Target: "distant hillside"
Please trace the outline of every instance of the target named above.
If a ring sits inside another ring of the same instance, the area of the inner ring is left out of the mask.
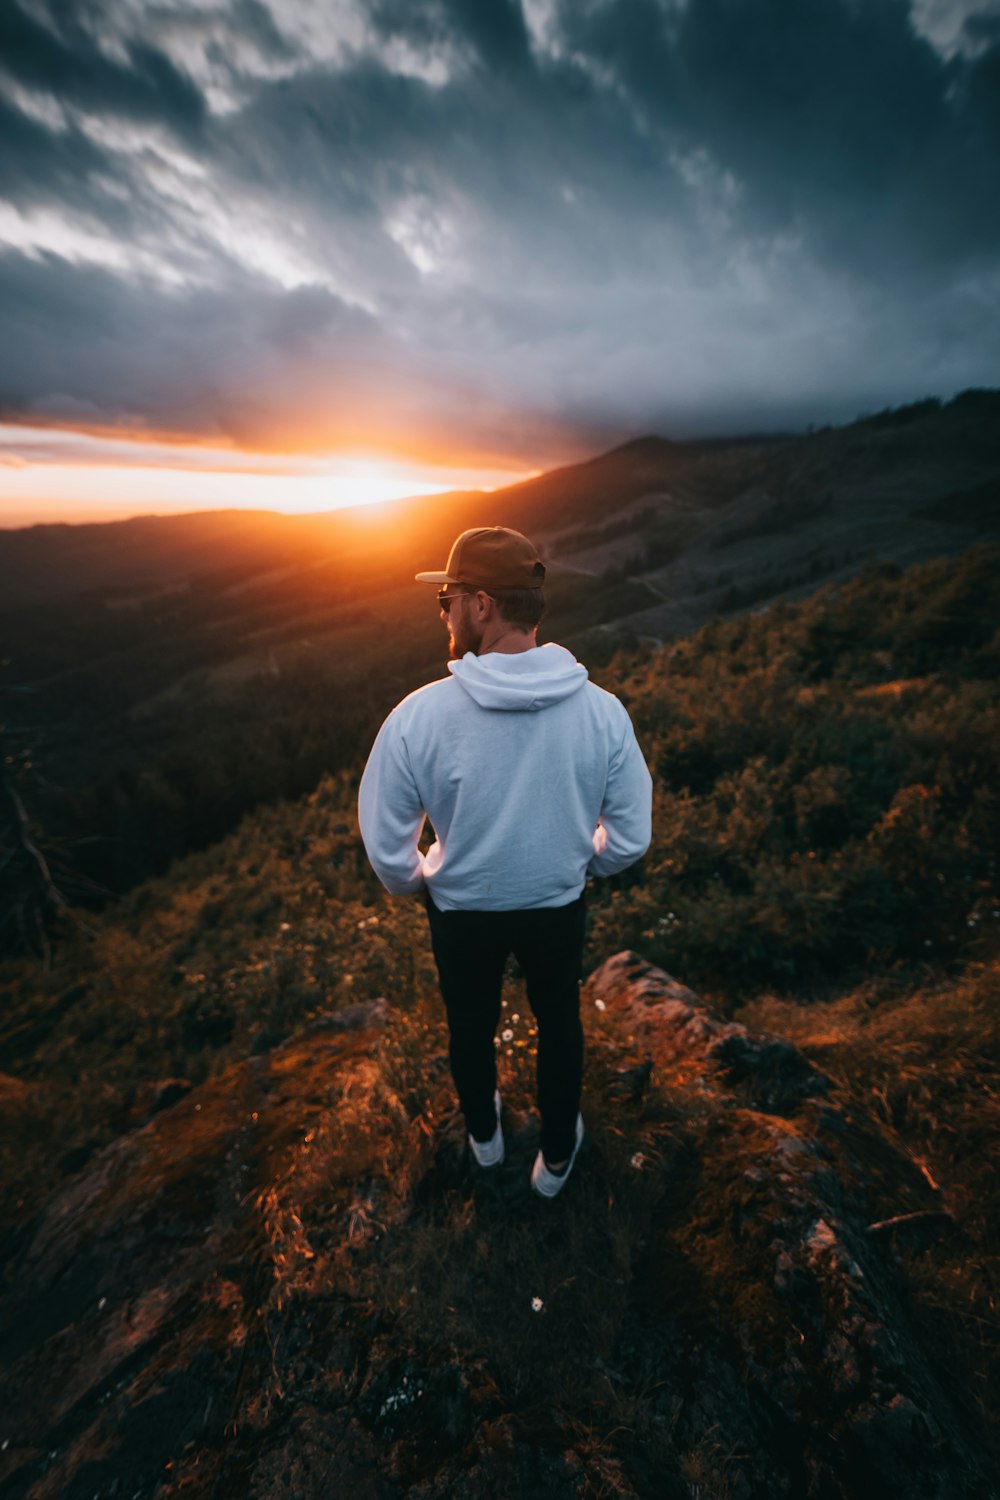
[[[1000,528],[1000,392],[973,390],[944,405],[932,399],[817,433],[675,443],[653,436],[636,439],[606,454],[485,495],[458,492],[319,516],[289,516],[257,511],[204,513],[80,526],[44,525],[0,532],[0,600],[6,605],[39,602],[80,591],[123,590],[128,594],[176,585],[193,578],[251,577],[284,568],[322,567],[327,577],[361,576],[368,582],[407,581],[415,554],[436,556],[455,530],[471,524],[513,524],[545,542],[555,564],[599,572],[611,565],[650,579],[658,590],[670,585],[671,608],[706,619],[731,583],[760,597],[776,592],[780,573],[807,571],[809,582],[871,557],[905,562],[961,547]],[[654,607],[647,618],[666,625],[673,616]],[[767,537],[770,563],[760,548],[740,544]],[[795,545],[777,548],[777,537],[796,531]],[[372,550],[378,552],[379,575],[372,570]]]
[[[400,519],[409,519],[412,506],[445,516],[473,499],[462,491],[445,495],[321,515],[291,515],[255,510],[223,510],[80,525],[43,524],[21,529],[0,530],[0,600],[5,606],[42,603],[76,594],[112,593],[131,600],[158,590],[193,584],[226,584],[289,568],[307,570],[318,564],[341,575],[358,574],[371,583],[377,576],[372,541],[393,549]]]
[[[962,549],[978,539],[1000,535],[1000,392],[968,392],[945,405],[932,400],[805,436],[752,439],[712,445],[665,445],[649,439],[618,451],[638,473],[657,468],[659,486],[629,500],[615,495],[601,522],[570,525],[547,539],[560,564],[604,577],[627,576],[643,583],[656,601],[629,616],[629,629],[663,639],[695,629],[705,621],[786,595],[806,594],[823,582],[850,577],[864,561],[892,562],[903,566]]]

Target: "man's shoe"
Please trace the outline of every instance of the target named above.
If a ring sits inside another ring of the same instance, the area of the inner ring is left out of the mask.
[[[566,1165],[557,1172],[552,1170],[546,1163],[541,1151],[538,1152],[531,1174],[531,1188],[542,1197],[552,1198],[560,1192],[571,1172],[584,1135],[584,1127],[582,1116],[578,1114],[576,1123],[575,1142],[573,1152]]]
[[[468,1138],[470,1148],[475,1160],[480,1167],[491,1168],[501,1165],[505,1158],[505,1144],[500,1122],[501,1108],[501,1098],[497,1089],[494,1095],[497,1125],[493,1136],[488,1142],[479,1142],[470,1134]]]

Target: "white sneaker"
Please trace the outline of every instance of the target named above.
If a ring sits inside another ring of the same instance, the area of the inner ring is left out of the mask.
[[[545,1162],[542,1152],[538,1152],[531,1174],[531,1188],[540,1195],[549,1198],[556,1196],[562,1189],[572,1170],[579,1149],[584,1137],[584,1127],[582,1116],[578,1114],[576,1124],[576,1137],[573,1152],[565,1168],[559,1173],[552,1172]]]
[[[500,1122],[501,1108],[501,1098],[497,1089],[494,1096],[497,1124],[493,1137],[486,1143],[476,1141],[470,1133],[468,1139],[470,1148],[475,1160],[480,1167],[487,1168],[497,1167],[502,1164],[505,1158],[505,1150],[504,1139]]]

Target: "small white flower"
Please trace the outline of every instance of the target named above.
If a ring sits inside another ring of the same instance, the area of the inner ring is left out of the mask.
[[[501,1034],[503,1042],[510,1042],[513,1038],[513,1031],[509,1028],[505,1028]]]
[[[595,1008],[600,1011],[606,1011],[606,1004],[604,1000],[598,997],[595,1001]]]
[[[540,1297],[536,1296],[531,1299],[531,1306],[533,1311],[537,1313],[543,1310],[543,1301]]]
[[[634,1169],[641,1170],[645,1162],[645,1158],[642,1152],[637,1152],[630,1158],[630,1164]]]
[[[512,1023],[517,1023],[520,1019],[519,1013],[513,1013],[511,1017]]]

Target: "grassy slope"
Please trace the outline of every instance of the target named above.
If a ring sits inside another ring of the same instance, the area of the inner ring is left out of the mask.
[[[656,780],[655,842],[643,865],[594,889],[590,942],[595,961],[622,947],[636,947],[726,1008],[768,993],[815,999],[853,993],[865,983],[892,998],[997,959],[999,930],[995,863],[1000,817],[997,771],[997,551],[982,549],[896,578],[884,570],[798,605],[718,626],[661,653],[617,660],[603,677],[628,700]],[[67,920],[50,976],[30,963],[8,964],[0,1029],[9,1109],[34,1122],[27,1152],[10,1150],[4,1171],[19,1212],[110,1135],[141,1118],[156,1081],[176,1075],[197,1081],[235,1059],[266,1048],[305,1021],[348,1000],[426,992],[433,979],[420,910],[414,903],[388,901],[368,869],[354,830],[354,771],[344,771],[302,801],[259,810],[226,839],[140,887],[103,916]]]
[[[937,1183],[961,1227],[957,1239],[900,1252],[919,1325],[989,1410],[998,1397],[996,1243],[1000,1203],[991,1166],[1000,1092],[997,848],[997,552],[985,550],[897,577],[882,569],[803,604],[712,627],[664,652],[616,659],[603,679],[626,696],[657,779],[656,836],[643,866],[594,890],[590,945],[594,964],[622,945],[635,947],[746,1020],[792,1037],[875,1127]],[[382,1093],[410,1119],[452,1108],[441,1060],[445,1042],[420,903],[389,901],[370,874],[355,834],[353,771],[326,779],[314,796],[257,811],[230,836],[138,888],[100,917],[66,921],[50,976],[27,963],[5,965],[0,1033],[0,1170],[3,1222],[16,1227],[106,1142],[148,1119],[164,1079],[200,1082],[269,1049],[312,1018],[357,1000],[388,996],[392,1018],[379,1057]],[[637,1110],[615,1098],[615,1070],[631,1058],[626,1037],[591,1013],[586,1108],[602,1165],[579,1211],[562,1216],[578,1280],[559,1279],[533,1222],[499,1209],[488,1240],[455,1185],[429,1187],[404,1151],[392,1192],[431,1191],[431,1201],[350,1280],[354,1297],[377,1304],[417,1349],[449,1344],[479,1353],[523,1418],[557,1380],[577,1439],[613,1471],[616,1426],[655,1464],[673,1462],[669,1421],[656,1405],[657,1356],[635,1324],[634,1277],[679,1275],[679,1264],[646,1265],[664,1211],[699,1163],[709,1212],[715,1125],[679,1077],[657,1079]],[[511,984],[500,1064],[505,1097],[516,1112],[531,1106],[533,1052],[531,1022]],[[349,1240],[377,1243],[378,1203],[344,1165]],[[723,1496],[730,1459],[708,1439],[684,1458],[683,1479]],[[531,1304],[506,1305],[513,1284],[536,1290],[547,1310],[543,1345]],[[885,1181],[877,1209],[889,1215],[909,1206],[900,1183]],[[618,1183],[615,1213],[599,1186]]]

